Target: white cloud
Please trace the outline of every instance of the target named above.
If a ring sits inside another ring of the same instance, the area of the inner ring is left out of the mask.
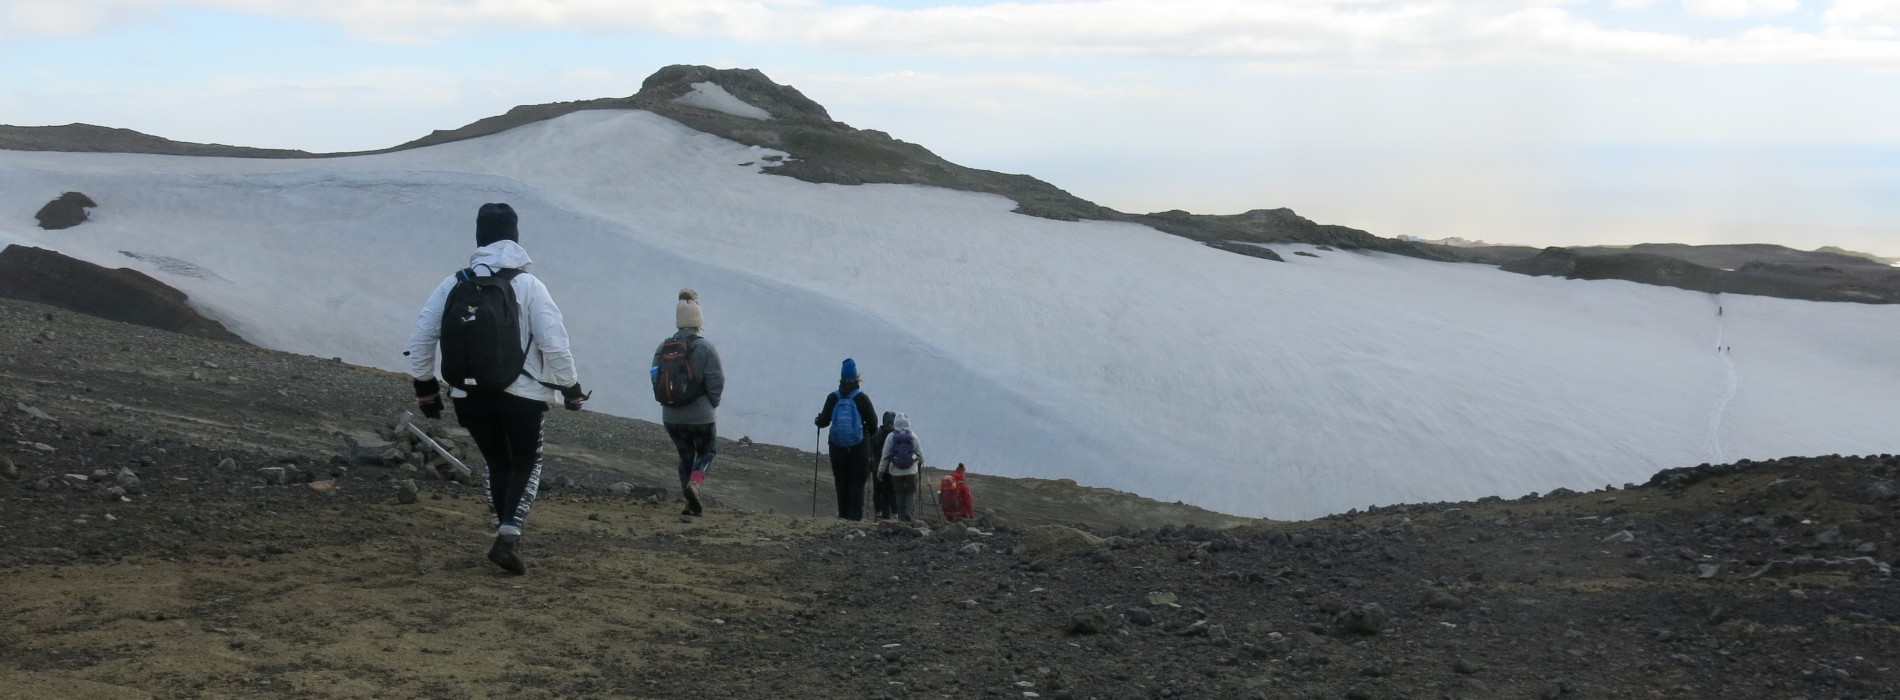
[[[1653,6],[1657,0],[1612,0],[1612,7],[1618,9],[1643,9]]]
[[[1684,11],[1690,15],[1715,18],[1738,18],[1776,16],[1793,11],[1800,8],[1800,0],[1683,0]]]
[[[1900,69],[1900,43],[1892,26],[1900,23],[1900,4],[1890,0],[1839,0],[1825,15],[1829,29],[1813,32],[1747,30],[1715,38],[1605,27],[1572,11],[1568,0],[1076,0],[958,5],[909,9],[800,0],[498,0],[173,0],[93,0],[0,2],[0,35],[70,33],[180,7],[212,8],[336,24],[362,40],[419,44],[463,34],[496,34],[528,28],[552,31],[654,33],[729,38],[752,43],[799,42],[825,49],[986,57],[1101,56],[1195,59],[1270,71],[1559,63],[1587,65],[1769,63],[1844,63],[1879,69]],[[1800,0],[1682,0],[1685,12],[1708,17],[1764,17],[1797,10]],[[1613,0],[1617,7],[1643,7],[1647,0]]]

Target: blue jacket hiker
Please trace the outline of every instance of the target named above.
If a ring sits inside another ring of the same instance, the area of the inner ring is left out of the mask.
[[[854,359],[843,360],[838,390],[828,394],[823,408],[814,423],[819,429],[830,428],[829,453],[838,505],[838,517],[849,520],[862,520],[864,515],[864,487],[871,468],[871,439],[877,432],[877,414],[871,400],[861,391],[861,380]]]

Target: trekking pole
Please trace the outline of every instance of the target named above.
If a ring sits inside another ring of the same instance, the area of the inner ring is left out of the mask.
[[[819,450],[820,436],[822,433],[822,428],[815,430],[814,443],[814,468],[812,482],[811,509],[811,517],[817,518],[816,507],[817,490],[819,466]]]
[[[458,476],[465,481],[471,479],[472,470],[438,443],[412,422],[414,417],[412,413],[405,411],[400,418],[400,429],[405,429],[414,435],[450,464],[455,470]]]

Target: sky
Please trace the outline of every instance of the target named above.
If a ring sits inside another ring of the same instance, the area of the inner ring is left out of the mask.
[[[1535,245],[1770,242],[1806,248],[1830,245],[1900,255],[1900,0],[1079,0],[1064,2],[753,0],[352,0],[0,0],[0,124],[98,123],[188,141],[325,151],[383,148],[528,104],[633,94],[655,69],[677,63],[758,69],[825,105],[836,119],[923,145],[961,165],[1033,175],[1090,200],[1130,213],[1177,209],[1221,215],[1274,206],[1388,236],[1453,237]]]

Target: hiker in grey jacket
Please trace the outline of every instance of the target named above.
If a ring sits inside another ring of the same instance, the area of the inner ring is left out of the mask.
[[[662,405],[663,424],[679,455],[678,472],[682,492],[687,504],[682,514],[696,516],[703,513],[700,489],[716,455],[716,409],[720,403],[725,381],[719,355],[711,342],[700,335],[703,325],[703,315],[694,290],[685,289],[680,292],[676,310],[676,333],[669,340],[679,340],[690,347],[689,362],[703,387],[703,394],[683,406]],[[655,351],[654,367],[659,367],[661,350]]]
[[[894,430],[885,441],[876,471],[879,477],[888,477],[891,481],[894,500],[895,514],[899,520],[910,522],[913,518],[919,477],[924,460],[924,455],[917,437],[910,429],[910,421],[906,413],[897,413],[893,424]]]

